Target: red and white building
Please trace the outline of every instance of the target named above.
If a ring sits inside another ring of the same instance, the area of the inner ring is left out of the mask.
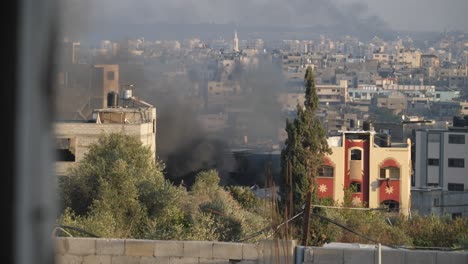
[[[383,204],[387,205],[405,215],[409,214],[410,207],[411,161],[411,143],[409,139],[404,143],[392,144],[386,136],[372,131],[364,131],[345,131],[336,136],[332,136],[328,138],[329,145],[332,150],[332,154],[325,156],[324,162],[317,179],[318,187],[317,191],[319,198],[330,198],[338,202],[342,202],[344,197],[344,189],[354,186],[356,191],[352,195],[354,204],[360,204],[370,208],[378,208]]]

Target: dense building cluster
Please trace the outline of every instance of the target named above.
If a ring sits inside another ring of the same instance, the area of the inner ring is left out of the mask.
[[[99,45],[90,46],[66,40],[62,44],[62,63],[58,74],[59,98],[57,105],[60,119],[68,121],[57,126],[60,131],[71,125],[70,120],[83,123],[92,120],[93,126],[106,125],[98,123],[92,114],[105,115],[108,104],[108,94],[113,92],[122,96],[129,86],[163,112],[176,111],[181,104],[188,108],[206,135],[222,139],[237,163],[240,152],[244,167],[236,165],[221,169],[221,173],[244,177],[243,183],[258,184],[256,180],[249,181],[244,180],[263,173],[258,165],[245,167],[245,161],[250,155],[258,163],[267,161],[258,157],[263,155],[278,163],[278,154],[286,138],[284,119],[293,117],[297,110],[304,102],[304,75],[307,67],[312,67],[320,106],[317,114],[329,135],[334,153],[326,158],[325,166],[319,179],[319,195],[339,200],[344,188],[355,184],[359,192],[354,196],[368,206],[375,207],[385,203],[408,213],[412,203],[424,213],[433,212],[467,216],[468,207],[464,202],[467,191],[467,124],[459,120],[468,114],[468,37],[461,33],[446,32],[423,43],[414,41],[409,37],[360,39],[350,36],[333,38],[322,35],[318,39],[304,40],[269,40],[258,38],[242,38],[236,31],[232,39],[217,39],[149,40],[142,38],[120,41],[102,40]],[[62,146],[79,146],[77,135],[59,133]],[[109,115],[143,114],[146,110],[119,110],[117,106]],[[145,119],[140,125],[148,123],[155,134],[155,119]],[[352,154],[355,150],[361,151],[360,167]],[[121,131],[126,124],[123,120],[112,120]],[[274,177],[280,177],[277,163],[271,171]],[[451,205],[443,202],[447,194],[455,202]],[[364,122],[372,122],[372,129],[363,129]],[[427,199],[417,198],[424,195],[433,197],[429,205]],[[141,128],[136,136],[144,137]],[[178,104],[170,103],[175,96]],[[155,147],[154,142],[144,142]]]

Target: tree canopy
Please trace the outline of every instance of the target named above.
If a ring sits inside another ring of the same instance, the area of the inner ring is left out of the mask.
[[[281,156],[283,181],[280,187],[281,191],[281,196],[284,212],[289,218],[302,210],[308,193],[313,196],[317,172],[319,168],[322,164],[324,155],[331,152],[328,145],[325,131],[320,121],[315,115],[315,113],[319,106],[318,98],[315,87],[315,83],[312,68],[309,66],[306,71],[304,79],[305,91],[305,98],[304,107],[298,105],[296,118],[292,121],[288,119],[286,123],[286,130],[288,137],[285,143],[285,147],[282,151]]]
[[[165,179],[162,172],[164,166],[153,159],[149,149],[143,146],[138,139],[120,134],[102,135],[96,143],[91,145],[85,157],[76,168],[71,171],[70,176],[60,178],[60,189],[63,212],[58,220],[59,224],[77,227],[102,237],[159,239],[236,241],[268,225],[265,211],[267,207],[257,206],[262,203],[246,187],[224,188],[219,185],[220,179],[216,171],[204,171],[196,175],[191,191],[182,186],[175,186]],[[249,241],[265,238],[264,234]]]

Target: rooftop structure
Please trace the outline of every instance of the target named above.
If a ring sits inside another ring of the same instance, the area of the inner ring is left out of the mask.
[[[96,109],[93,110],[91,119],[86,121],[63,121],[55,124],[56,147],[57,154],[56,171],[56,175],[67,175],[68,169],[74,166],[83,159],[87,152],[90,145],[96,142],[102,134],[121,133],[138,138],[144,146],[149,146],[154,157],[155,157],[156,145],[156,108],[149,104],[132,96],[128,90],[124,90],[121,101],[116,93],[110,92],[108,98],[108,108]]]

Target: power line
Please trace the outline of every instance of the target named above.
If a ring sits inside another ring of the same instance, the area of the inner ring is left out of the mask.
[[[281,223],[276,225],[272,225],[265,228],[252,234],[247,236],[244,238],[237,241],[235,242],[243,242],[250,239],[260,235],[266,231],[266,230],[275,228],[274,232],[276,232],[279,228],[281,226],[293,220],[304,213],[302,211],[297,214],[289,219]]]
[[[64,230],[67,229],[80,232],[87,235],[91,237],[98,238],[100,237],[98,236],[80,228],[75,227],[71,226],[61,225],[57,225],[56,228],[59,228]]]
[[[388,211],[388,209],[384,208],[367,208],[349,207],[342,207],[334,206],[316,205],[310,205],[313,207],[325,208],[338,209],[356,210],[374,211],[378,210],[381,211]]]
[[[375,240],[357,232],[348,227],[345,226],[329,218],[319,214],[315,213],[312,212],[311,215],[317,216],[324,220],[325,220],[342,228],[356,235],[374,243],[377,244],[381,243]]]
[[[453,248],[433,247],[421,247],[393,246],[385,245],[374,239],[357,232],[348,227],[329,218],[319,214],[311,212],[311,216],[316,216],[341,228],[360,237],[372,242],[376,244],[380,244],[394,249],[401,249],[414,250],[418,249],[431,250],[457,251],[466,250],[468,247],[457,248],[451,249]],[[302,211],[297,214],[291,218],[277,225],[273,225],[269,226],[246,237],[235,242],[242,242],[260,235],[266,231],[266,230],[275,228],[274,233],[279,229],[279,227],[293,220],[299,216],[303,214],[304,211]],[[355,208],[335,207],[341,209],[362,209],[360,208]],[[332,208],[334,207],[323,206],[319,206],[313,205],[317,207]],[[361,208],[364,209],[370,209],[368,208]],[[372,209],[375,210],[377,209]]]

